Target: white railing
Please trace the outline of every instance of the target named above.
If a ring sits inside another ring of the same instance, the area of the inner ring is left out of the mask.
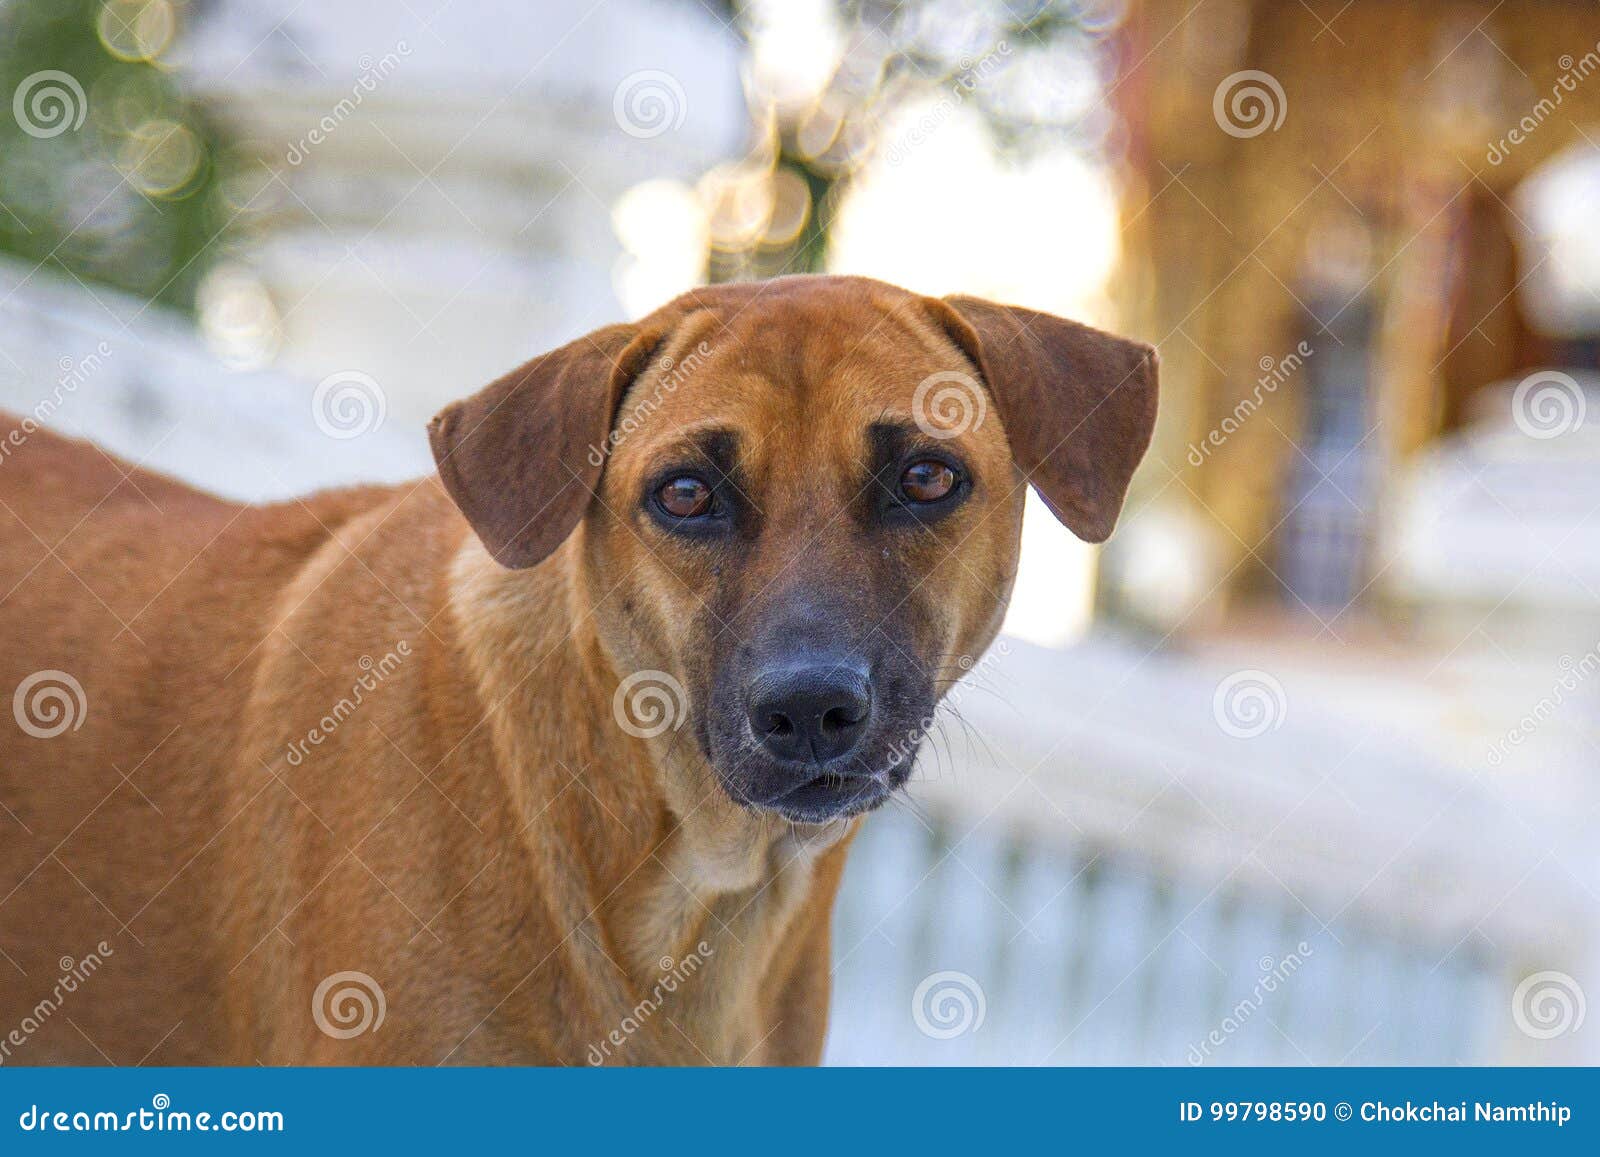
[[[1170,877],[1110,847],[986,836],[961,840],[952,826],[896,813],[870,823],[852,857],[836,924],[835,998],[828,1061],[837,1064],[1448,1064],[1492,1061],[1505,994],[1503,957],[1481,946],[1407,940],[1403,934],[1342,919],[1325,928],[1288,898],[1237,888],[1206,895],[1202,885]],[[974,1013],[979,992],[985,1009],[981,1027],[956,1032]],[[965,976],[926,986],[921,1002],[914,997],[928,977],[952,971]]]
[[[1564,1029],[1545,1039],[1526,991],[1519,1021],[1512,1004],[1521,980],[1550,969],[1593,987],[1598,895],[1587,817],[1595,810],[1593,777],[1548,763],[1507,777],[1440,751],[1484,751],[1477,738],[1450,733],[1451,699],[1436,703],[1428,692],[1455,679],[1428,679],[1403,660],[1356,657],[1348,668],[1264,643],[1243,648],[1276,685],[1264,724],[1219,726],[1217,691],[1242,664],[1100,635],[1069,651],[1049,651],[1006,639],[954,695],[963,723],[942,723],[908,803],[867,820],[847,871],[835,928],[835,1004],[827,1056],[831,1063],[1209,1064],[1591,1062],[1593,1034]],[[1471,728],[1488,736],[1505,723],[1467,690],[1455,691],[1480,711]],[[981,992],[984,1023],[971,1027]]]

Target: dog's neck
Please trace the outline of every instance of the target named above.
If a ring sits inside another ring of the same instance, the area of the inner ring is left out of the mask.
[[[577,550],[570,542],[543,564],[525,571],[508,571],[494,563],[474,538],[459,551],[452,566],[450,600],[458,645],[481,705],[511,813],[510,824],[527,846],[544,904],[599,954],[591,979],[625,973],[626,989],[610,995],[626,1008],[680,962],[696,960],[697,978],[674,1003],[695,1049],[722,1063],[738,1062],[754,1044],[747,1027],[758,1022],[749,1007],[803,909],[816,899],[816,862],[854,829],[849,822],[807,829],[739,807],[723,791],[687,729],[645,741],[620,728],[610,708],[621,678],[601,646],[594,618],[605,609],[592,604],[577,577]],[[594,837],[575,844],[554,834],[588,830]]]

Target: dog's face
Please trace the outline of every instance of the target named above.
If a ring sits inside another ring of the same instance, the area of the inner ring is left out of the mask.
[[[973,368],[926,313],[865,301],[843,309],[835,291],[753,302],[742,314],[686,316],[626,393],[585,542],[592,576],[619,584],[601,619],[610,647],[629,664],[669,670],[687,690],[694,738],[732,798],[800,822],[870,809],[903,783],[938,694],[959,674],[958,656],[979,654],[993,636],[1011,587],[1024,491],[996,414],[972,421],[988,404]],[[948,413],[913,404],[921,381],[956,372],[963,378],[943,383]]]
[[[1147,349],[1061,320],[965,299],[939,302],[858,278],[800,278],[698,291],[635,325],[605,329],[523,369],[436,418],[432,438],[445,483],[495,557],[512,567],[536,563],[572,533],[597,630],[620,679],[646,671],[646,686],[664,687],[683,729],[655,737],[662,766],[709,767],[717,787],[741,805],[809,824],[870,810],[903,784],[939,698],[997,632],[1014,576],[1025,485],[1030,477],[1065,521],[1087,539],[1106,537],[1154,418],[1154,363]]]

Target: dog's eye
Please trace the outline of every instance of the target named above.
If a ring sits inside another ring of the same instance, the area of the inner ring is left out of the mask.
[[[703,516],[711,511],[714,496],[709,486],[699,479],[691,476],[680,476],[670,480],[660,487],[657,493],[657,500],[664,511],[675,518],[691,518]]]
[[[905,499],[915,503],[932,503],[948,496],[955,487],[957,479],[954,470],[944,462],[932,459],[924,459],[913,463],[906,468],[900,477],[900,487]]]

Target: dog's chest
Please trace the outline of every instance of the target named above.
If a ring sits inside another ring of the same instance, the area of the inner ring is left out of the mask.
[[[703,1059],[722,1065],[761,1061],[760,1048],[785,1018],[773,970],[791,957],[788,943],[813,897],[816,858],[837,838],[802,840],[787,831],[764,841],[669,840],[657,854],[659,869],[645,874],[646,884],[631,898],[624,924],[630,968],[646,1004],[659,1007],[668,1031],[686,1038]]]

